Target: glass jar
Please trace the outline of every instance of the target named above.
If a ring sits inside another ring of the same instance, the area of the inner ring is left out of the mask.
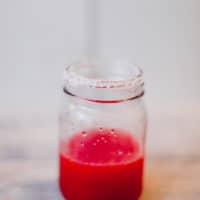
[[[60,189],[65,199],[70,200],[119,200],[123,199],[130,200],[135,200],[139,198],[142,188],[144,153],[145,134],[146,128],[146,113],[142,97],[144,93],[143,84],[143,72],[137,67],[124,62],[91,62],[85,62],[75,63],[65,69],[65,82],[63,90],[63,100],[60,118],[59,173],[59,181]]]

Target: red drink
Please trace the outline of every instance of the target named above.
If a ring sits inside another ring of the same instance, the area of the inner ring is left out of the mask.
[[[143,156],[141,148],[136,139],[134,139],[132,135],[126,132],[120,130],[100,129],[94,129],[86,132],[81,132],[76,134],[66,142],[61,143],[60,154],[60,176],[59,178],[60,188],[64,196],[68,200],[136,200],[139,198],[142,188],[143,166]]]

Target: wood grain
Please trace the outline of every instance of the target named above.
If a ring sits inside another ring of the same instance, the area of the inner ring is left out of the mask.
[[[145,168],[145,172],[144,191],[141,200],[200,200],[200,122],[200,112],[195,115],[175,114],[168,115],[160,113],[158,115],[150,116],[150,121],[148,130],[147,145],[147,156]],[[13,119],[6,119],[0,118],[0,183],[0,200],[49,200],[62,199],[59,192],[57,184],[57,143],[58,139],[56,122],[46,125],[41,125],[37,127],[37,121],[28,125],[13,123]],[[13,126],[8,125],[12,122]]]

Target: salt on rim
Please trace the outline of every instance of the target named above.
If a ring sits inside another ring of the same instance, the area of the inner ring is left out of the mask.
[[[64,75],[64,79],[67,83],[68,84],[74,87],[81,86],[83,86],[93,88],[122,88],[126,89],[133,88],[138,89],[138,87],[143,88],[144,82],[143,75],[143,71],[138,66],[134,65],[131,66],[132,71],[133,73],[130,78],[126,79],[113,80],[111,79],[105,79],[91,78],[83,75],[77,72],[76,71],[76,67],[80,67],[82,64],[80,61],[79,63],[75,63],[69,66],[65,69]]]

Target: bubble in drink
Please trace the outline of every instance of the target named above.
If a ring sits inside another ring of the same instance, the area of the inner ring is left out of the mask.
[[[111,134],[114,134],[115,133],[115,129],[111,129]]]
[[[123,152],[119,150],[118,153],[119,156],[123,154]]]
[[[98,128],[99,132],[103,132],[103,128],[99,128],[99,130]]]
[[[86,131],[82,131],[82,136],[84,137],[88,136],[87,135]]]
[[[84,143],[82,142],[81,141],[81,146],[84,147]]]

